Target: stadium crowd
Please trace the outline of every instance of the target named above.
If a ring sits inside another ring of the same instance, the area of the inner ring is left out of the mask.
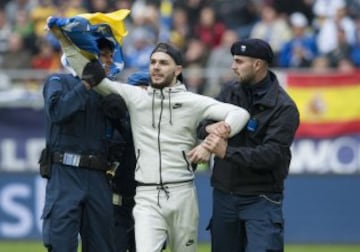
[[[44,32],[43,27],[48,16],[56,16],[71,17],[81,13],[94,12],[109,12],[124,8],[131,9],[130,17],[126,20],[129,33],[122,44],[126,69],[141,70],[147,69],[149,56],[157,42],[171,42],[184,53],[186,82],[192,91],[208,95],[215,95],[218,90],[218,84],[224,82],[231,76],[229,72],[231,61],[230,47],[233,42],[241,38],[260,38],[270,43],[276,55],[271,67],[283,68],[310,69],[317,71],[325,70],[352,71],[360,67],[360,0],[293,0],[290,4],[285,0],[130,0],[4,0],[0,6],[0,69],[38,69],[53,72],[61,69],[59,44],[51,34]]]

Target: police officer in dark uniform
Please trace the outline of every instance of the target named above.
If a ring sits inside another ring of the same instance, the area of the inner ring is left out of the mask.
[[[268,251],[279,252],[284,250],[284,240],[283,233],[284,227],[282,209],[284,181],[288,174],[291,157],[290,147],[299,124],[299,115],[296,105],[280,85],[274,73],[267,68],[273,59],[272,48],[265,41],[257,39],[245,39],[232,44],[231,51],[233,58],[232,68],[239,80],[225,84],[217,98],[221,101],[241,106],[249,111],[250,117],[246,128],[238,134],[227,140],[227,132],[221,126],[221,122],[211,124],[204,122],[199,128],[199,137],[203,138],[208,135],[202,144],[216,155],[211,180],[213,191],[213,211],[210,226],[213,252],[233,251],[252,252],[263,252]]]
[[[92,252],[113,252],[113,222],[112,193],[106,173],[109,167],[107,160],[108,154],[108,148],[107,133],[112,126],[102,110],[102,97],[94,91],[88,90],[81,82],[80,78],[71,74],[53,74],[48,77],[44,85],[43,93],[45,106],[47,155],[43,159],[47,160],[48,168],[47,172],[42,171],[42,175],[48,178],[46,189],[46,195],[43,213],[43,242],[48,251],[57,252],[76,252],[78,245],[78,233],[81,235],[83,251]],[[99,56],[106,71],[112,62],[113,43],[105,39],[98,39],[98,45],[100,52]]]
[[[126,108],[126,105],[121,96],[116,94],[111,94],[104,97],[103,106],[104,111],[108,118],[112,120],[116,130],[110,141],[109,159],[112,163],[112,170],[107,173],[111,176],[111,181],[113,193],[114,217],[115,225],[114,234],[115,252],[136,252],[135,244],[134,221],[132,211],[135,204],[134,198],[136,189],[135,175],[136,157],[131,131],[129,114]],[[139,88],[146,88],[149,84],[150,80],[148,72],[136,72],[128,77],[128,84],[139,86]]]

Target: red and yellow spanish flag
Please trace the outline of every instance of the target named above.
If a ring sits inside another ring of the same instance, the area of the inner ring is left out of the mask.
[[[297,137],[325,138],[335,137],[343,135],[360,134],[360,72],[349,74],[328,74],[324,75],[316,74],[288,74],[286,84],[286,88],[290,95],[296,103],[300,112],[300,125],[297,133]]]

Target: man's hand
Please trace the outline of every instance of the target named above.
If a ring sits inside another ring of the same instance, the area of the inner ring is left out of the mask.
[[[206,132],[210,134],[214,134],[222,138],[227,139],[229,136],[231,132],[231,128],[229,124],[228,124],[224,121],[219,121],[221,122],[214,123],[207,126],[206,127]]]
[[[215,134],[211,134],[206,137],[206,139],[202,142],[202,146],[206,148],[209,151],[215,154],[216,156],[220,158],[224,158],[225,157],[228,144],[227,140]]]
[[[82,80],[92,87],[96,86],[97,85],[105,78],[106,78],[106,74],[104,69],[103,67],[98,60],[93,60],[86,64],[86,65],[82,73]]]
[[[210,158],[210,154],[211,154],[208,150],[203,147],[202,144],[200,144],[194,148],[188,153],[187,154],[188,158],[191,162],[192,163],[199,163],[208,162]]]

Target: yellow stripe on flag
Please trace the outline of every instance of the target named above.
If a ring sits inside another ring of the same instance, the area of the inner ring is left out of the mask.
[[[287,89],[290,95],[296,103],[300,112],[301,123],[325,123],[332,122],[332,123],[348,121],[360,120],[360,101],[359,97],[360,91],[360,84],[358,85],[354,85],[334,87],[335,86],[327,87],[310,87],[288,86]]]
[[[86,19],[93,25],[105,24],[109,25],[112,31],[114,37],[118,42],[121,46],[123,37],[127,35],[127,30],[124,21],[130,12],[130,10],[126,9],[123,9],[109,13],[99,13],[101,12],[93,13],[88,13],[77,15]]]

